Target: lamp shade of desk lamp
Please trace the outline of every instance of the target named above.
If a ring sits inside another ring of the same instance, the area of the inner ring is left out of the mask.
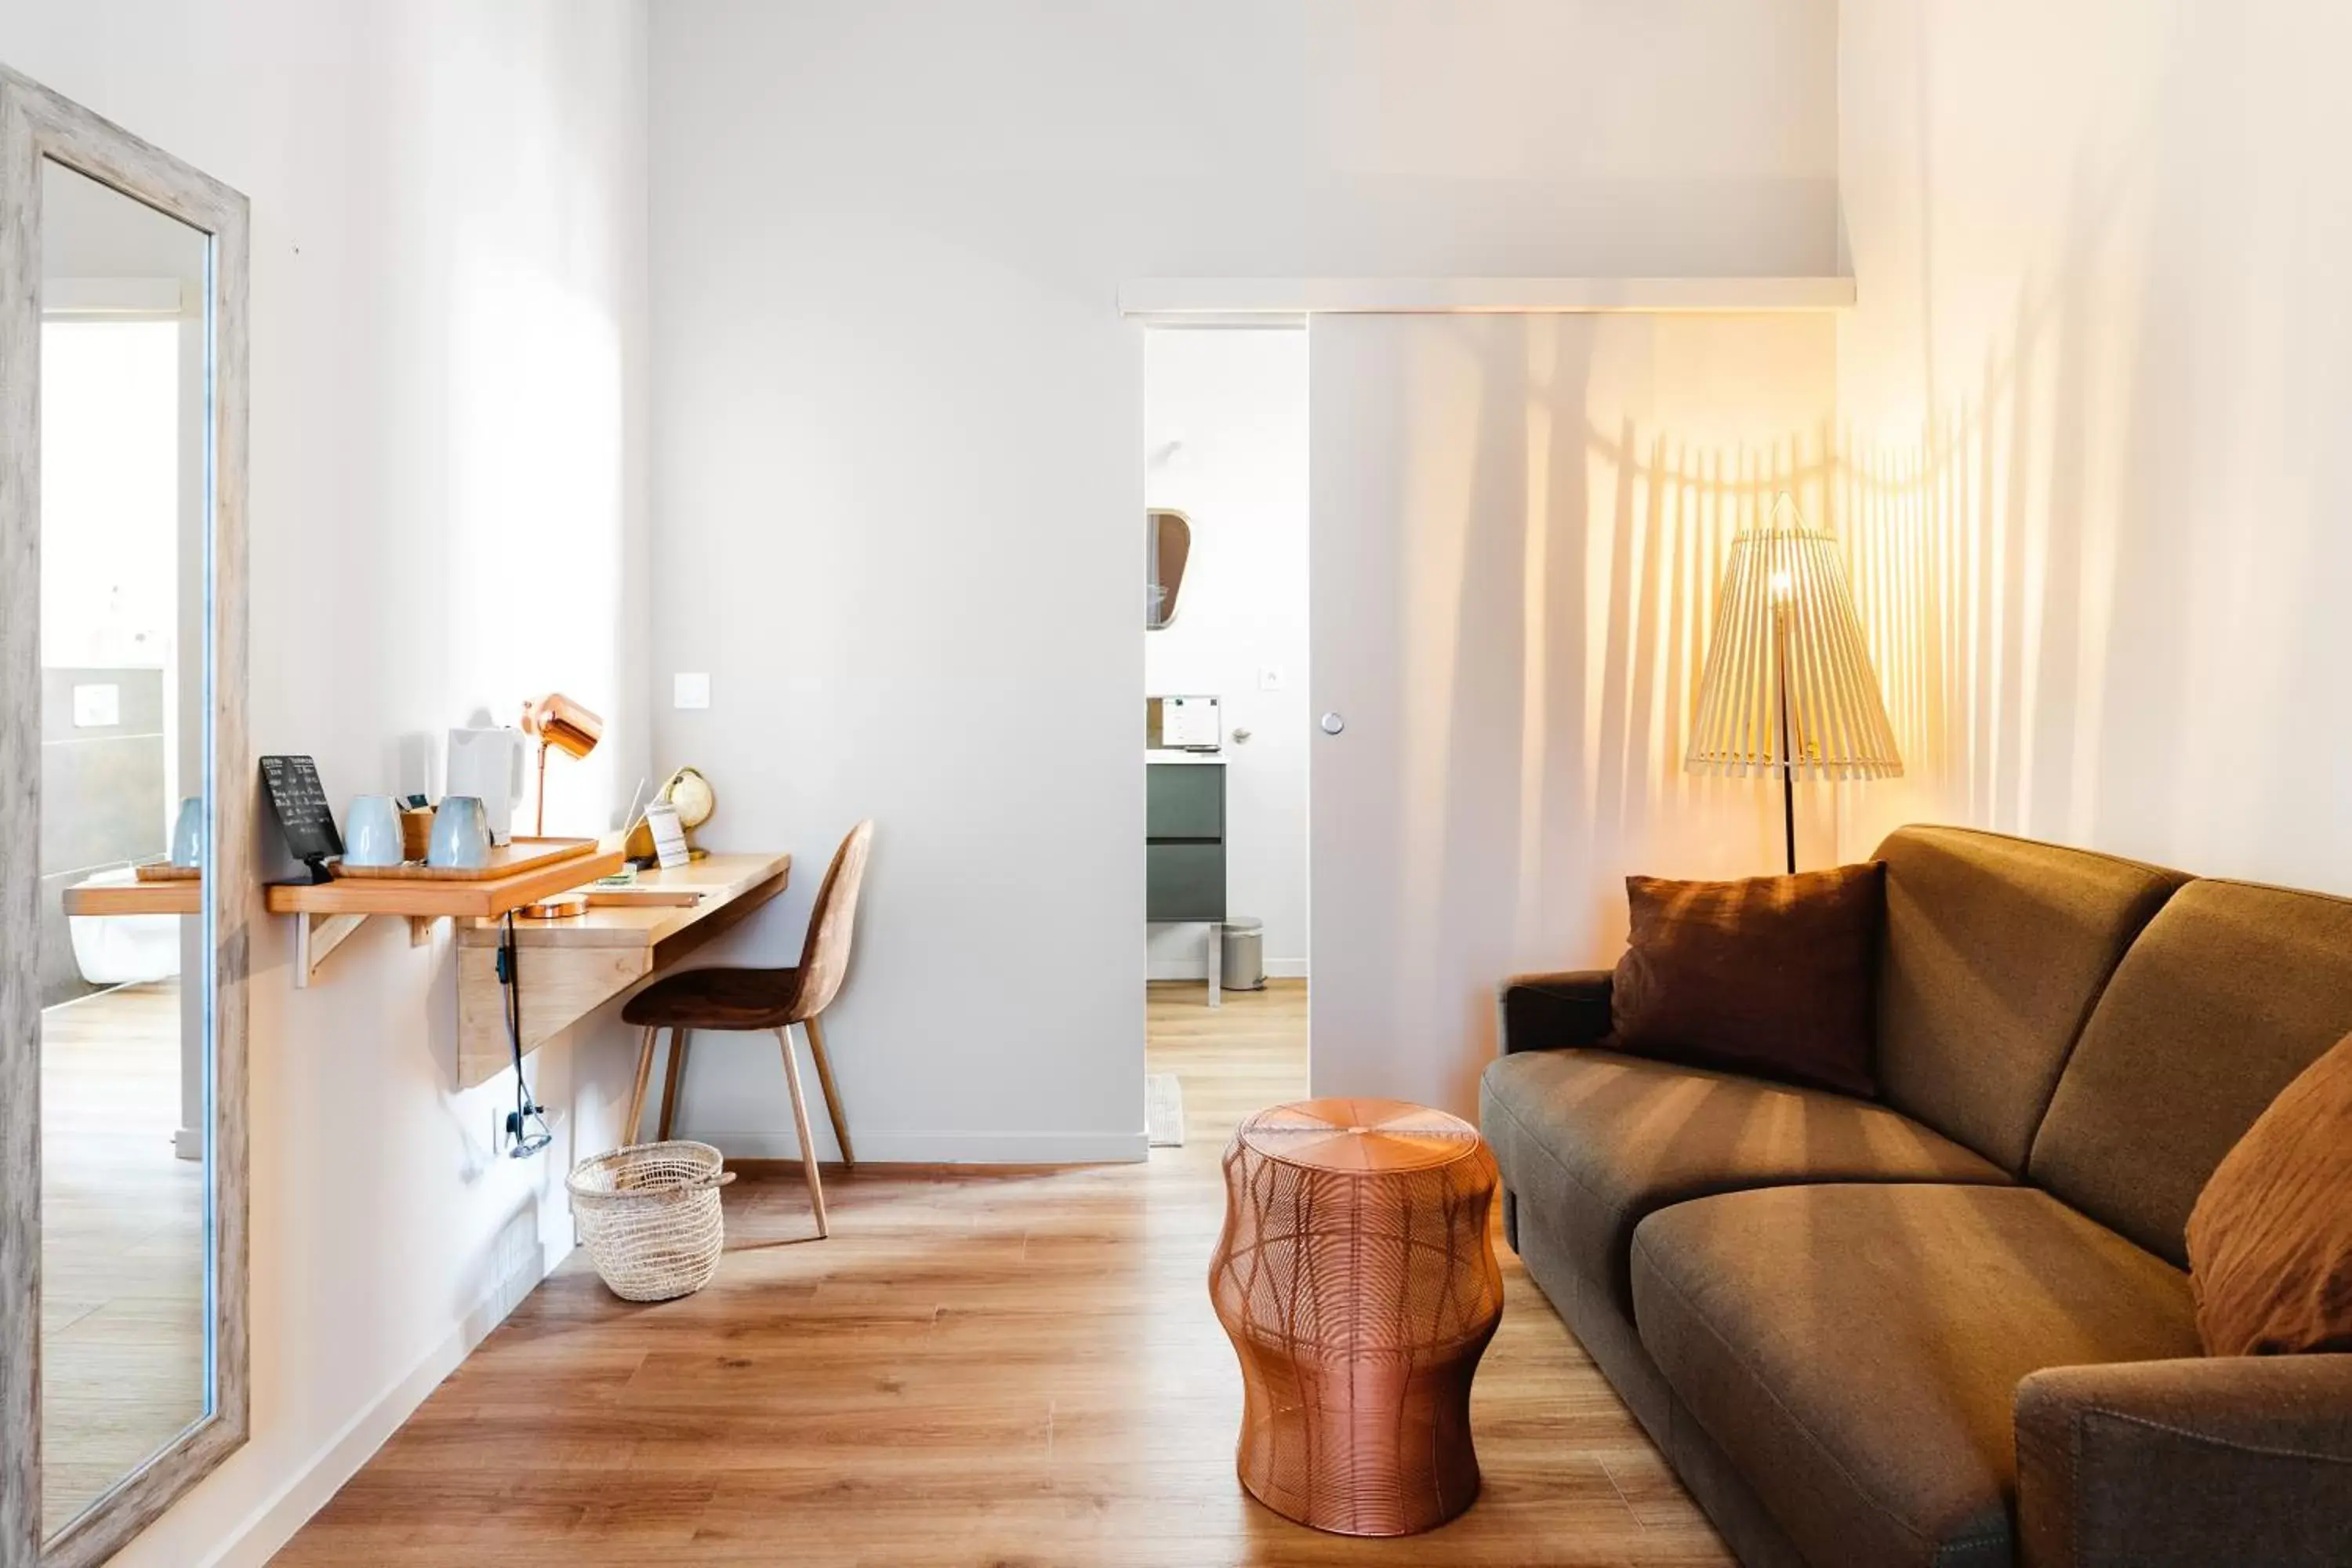
[[[543,837],[547,758],[551,750],[558,750],[575,759],[584,759],[600,742],[604,727],[602,718],[567,697],[553,693],[530,700],[523,709],[521,727],[525,734],[540,742],[534,837]]]
[[[525,734],[540,742],[533,837],[543,837],[547,760],[551,750],[561,751],[576,760],[585,758],[600,742],[604,725],[601,717],[567,697],[553,692],[525,703],[520,724]],[[531,919],[549,920],[566,918],[584,912],[588,903],[583,894],[561,893],[525,907],[521,913]]]
[[[567,697],[553,692],[525,703],[520,724],[526,735],[540,742],[533,837],[543,837],[547,762],[551,750],[561,751],[577,760],[586,757],[600,742],[604,727],[602,718]],[[585,912],[588,900],[578,892],[560,893],[524,907],[520,913],[533,920],[564,919]]]
[[[1788,870],[1796,870],[1793,789],[1796,778],[1851,780],[1899,776],[1903,767],[1834,538],[1806,526],[1790,497],[1777,499],[1769,522],[1735,539],[1717,600],[1685,767],[1692,773],[1743,776],[1778,773],[1782,780]]]

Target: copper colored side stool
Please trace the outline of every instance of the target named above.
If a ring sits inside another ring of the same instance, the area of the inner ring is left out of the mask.
[[[1473,1374],[1502,1316],[1502,1283],[1488,1229],[1498,1173],[1491,1152],[1470,1124],[1440,1111],[1393,1100],[1325,1099],[1263,1110],[1244,1121],[1224,1156],[1227,1215],[1209,1273],[1213,1305],[1240,1359],[1245,1395],[1236,1468],[1244,1489],[1277,1513],[1318,1529],[1349,1535],[1391,1536],[1428,1530],[1468,1508],[1481,1485],[1467,1415]]]

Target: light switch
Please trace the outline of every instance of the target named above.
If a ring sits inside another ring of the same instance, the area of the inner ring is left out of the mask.
[[[711,694],[710,676],[705,672],[681,673],[674,674],[674,708],[681,710],[706,710],[710,707]]]
[[[78,728],[113,727],[120,724],[120,687],[112,683],[76,684],[72,689],[73,725]]]
[[[1286,685],[1286,671],[1278,665],[1263,665],[1258,668],[1257,683],[1259,690],[1268,692],[1278,692],[1284,690]]]

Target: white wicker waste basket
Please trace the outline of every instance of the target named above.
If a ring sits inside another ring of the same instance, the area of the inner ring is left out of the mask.
[[[566,1179],[574,1215],[592,1261],[609,1288],[619,1297],[635,1301],[667,1300],[699,1290],[714,1275],[723,1248],[723,1222],[718,1188],[734,1180],[734,1173],[722,1171],[722,1152],[710,1145],[687,1140],[626,1146],[579,1163]]]

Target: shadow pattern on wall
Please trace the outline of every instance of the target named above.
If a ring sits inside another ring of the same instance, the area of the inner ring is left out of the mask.
[[[1311,358],[1316,700],[1350,708],[1349,732],[1315,753],[1313,1074],[1318,1093],[1389,1093],[1464,1111],[1494,1047],[1493,987],[1508,972],[1612,963],[1624,931],[1623,875],[1753,876],[1780,870],[1780,794],[1761,782],[1689,775],[1682,768],[1719,578],[1733,539],[1789,490],[1810,517],[1822,515],[1833,473],[1829,420],[1832,340],[1826,321],[1782,318],[1500,317],[1317,320]],[[1803,837],[1810,862],[1827,857],[1826,792],[1813,792]]]
[[[1846,215],[1857,272],[1879,280],[1841,327],[1836,511],[1910,777],[1852,796],[1841,847],[1853,857],[1904,820],[1958,821],[2220,874],[2352,889],[2352,837],[2336,828],[2352,758],[2352,683],[2344,679],[2343,604],[2352,574],[2352,453],[2339,429],[2352,395],[2352,316],[2338,275],[2352,233],[2352,195],[2326,153],[2352,125],[2352,106],[2324,82],[2318,42],[2263,37],[2269,24],[2225,7],[2078,21],[2001,86],[2021,117],[1983,116],[1972,14],[1915,5],[1906,17],[1875,16],[1849,40],[1871,89],[1849,106]]]

